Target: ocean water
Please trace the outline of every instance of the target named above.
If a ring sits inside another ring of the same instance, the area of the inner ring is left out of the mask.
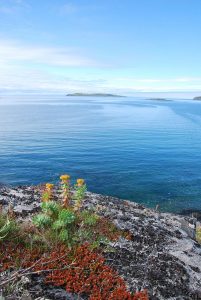
[[[163,101],[132,98],[114,98],[70,97],[49,95],[0,96],[0,183],[18,185],[37,184],[43,182],[57,182],[59,174],[68,173],[72,175],[72,181],[79,177],[86,179],[88,189],[91,191],[114,196],[142,203],[150,207],[155,207],[158,203],[163,211],[181,212],[185,210],[201,210],[201,101],[181,100]]]

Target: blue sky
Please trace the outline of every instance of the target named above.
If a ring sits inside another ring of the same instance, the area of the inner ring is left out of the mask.
[[[176,95],[191,92],[195,94],[201,93],[201,41],[200,37],[201,27],[200,15],[201,11],[201,0],[104,0],[98,1],[90,0],[0,0],[0,91],[20,92],[31,91],[59,93],[74,92],[111,92],[130,95],[155,92],[159,93],[168,92]]]

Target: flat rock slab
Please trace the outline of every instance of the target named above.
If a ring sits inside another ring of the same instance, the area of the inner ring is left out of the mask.
[[[116,250],[111,252],[105,253],[105,257],[108,264],[115,268],[118,272],[125,280],[130,290],[148,289],[150,298],[154,300],[197,300],[201,299],[201,246],[193,239],[195,230],[195,219],[185,216],[176,215],[168,213],[162,213],[146,208],[140,204],[105,196],[87,192],[84,207],[91,209],[97,208],[100,215],[110,218],[119,229],[129,230],[132,235],[132,239],[128,240],[121,238],[110,245]],[[11,203],[17,215],[23,217],[34,213],[39,209],[40,203],[40,194],[37,188],[33,187],[0,187],[0,204],[6,209]]]

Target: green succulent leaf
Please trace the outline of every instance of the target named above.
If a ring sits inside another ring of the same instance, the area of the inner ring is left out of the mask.
[[[61,220],[56,220],[52,225],[52,229],[54,230],[58,230],[62,228],[63,227],[65,227],[65,223]]]
[[[54,201],[46,201],[48,202],[43,202],[41,205],[41,207],[44,213],[46,213],[54,215],[58,215],[60,208],[60,206]]]
[[[44,228],[50,226],[52,222],[52,221],[51,217],[45,214],[39,214],[34,217],[33,218],[33,222],[36,226],[40,228]]]
[[[59,234],[59,239],[63,242],[64,242],[68,241],[69,237],[69,231],[66,229],[62,229]]]
[[[62,223],[66,225],[70,224],[74,223],[74,222],[76,218],[75,213],[70,210],[66,209],[62,209],[59,213],[59,221],[64,222]]]

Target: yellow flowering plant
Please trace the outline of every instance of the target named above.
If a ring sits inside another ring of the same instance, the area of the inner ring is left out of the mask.
[[[47,202],[51,200],[53,195],[53,192],[54,184],[48,183],[45,185],[45,188],[42,195],[42,202]]]
[[[61,184],[61,195],[63,203],[63,207],[66,207],[66,209],[69,205],[71,195],[70,188],[70,176],[66,174],[60,176]]]
[[[77,181],[75,185],[74,186],[75,191],[74,195],[74,199],[75,203],[74,206],[74,210],[81,210],[79,209],[83,206],[82,205],[87,188],[84,180],[85,179],[77,179]]]

